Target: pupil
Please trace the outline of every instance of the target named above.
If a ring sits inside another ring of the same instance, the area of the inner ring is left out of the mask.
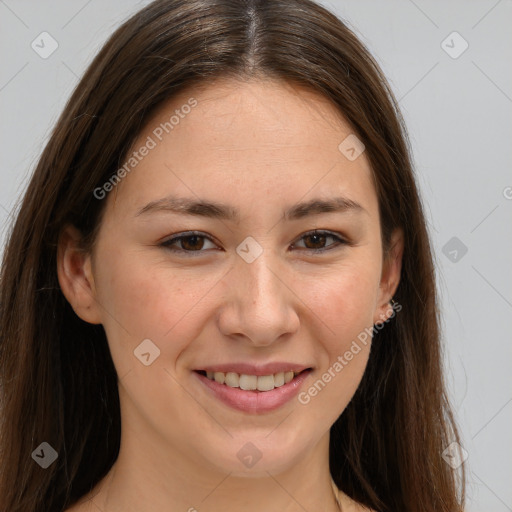
[[[190,247],[184,247],[187,249],[201,249],[203,244],[199,242],[199,246],[198,248],[197,243],[201,238],[201,237],[196,235],[192,235],[187,237],[182,240],[183,245],[186,246],[188,245]],[[190,240],[192,240],[192,243],[189,243]]]
[[[307,237],[311,239],[315,239],[317,240],[316,244],[317,243],[320,243],[325,241],[325,235],[315,234],[311,235],[310,235]],[[315,244],[315,243],[314,241],[313,244]]]

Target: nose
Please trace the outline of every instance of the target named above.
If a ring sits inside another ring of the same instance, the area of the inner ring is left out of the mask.
[[[218,318],[219,328],[226,337],[244,339],[251,345],[261,347],[267,346],[298,331],[300,323],[297,310],[297,305],[300,301],[292,288],[293,284],[287,282],[290,278],[275,259],[271,257],[269,248],[256,259],[250,263],[237,256],[234,267],[227,277],[227,292]]]

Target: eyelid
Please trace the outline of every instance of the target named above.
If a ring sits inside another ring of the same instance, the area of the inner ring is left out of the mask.
[[[217,243],[211,236],[199,231],[187,231],[178,233],[163,241],[159,245],[174,253],[184,254],[187,256],[194,256],[206,252],[205,250],[191,251],[183,249],[178,249],[171,247],[171,244],[179,242],[179,240],[195,236],[206,239],[215,244]],[[332,249],[345,245],[352,245],[348,239],[339,233],[327,230],[315,229],[302,234],[295,240],[299,241],[308,236],[316,235],[325,236],[335,239],[335,243],[330,245],[325,248],[315,249],[301,248],[301,252],[316,253],[324,253]],[[292,248],[296,243],[298,242],[292,242]]]
[[[316,249],[300,248],[304,251],[312,253],[324,253],[332,249],[345,245],[352,245],[345,237],[338,233],[327,230],[315,229],[301,234],[297,240],[299,241],[308,236],[317,235],[329,237],[335,239],[336,243],[330,245],[325,248]]]
[[[192,256],[207,252],[203,250],[195,251],[188,251],[184,249],[177,248],[171,247],[171,244],[178,242],[182,239],[185,239],[190,237],[195,236],[206,239],[212,243],[216,244],[215,240],[211,236],[199,231],[184,231],[186,232],[181,232],[174,235],[160,243],[159,245],[174,253],[186,254],[188,256]]]

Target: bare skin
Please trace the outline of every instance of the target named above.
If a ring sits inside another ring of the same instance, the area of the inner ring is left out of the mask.
[[[400,229],[393,234],[391,258],[383,259],[377,196],[371,178],[371,169],[364,152],[354,160],[347,159],[337,146],[354,131],[330,103],[315,93],[279,82],[259,81],[244,83],[224,79],[203,90],[189,91],[165,104],[145,126],[133,147],[135,151],[152,137],[157,143],[107,196],[105,214],[93,253],[84,256],[76,249],[80,233],[70,226],[63,232],[59,246],[58,271],[61,288],[78,316],[89,323],[103,324],[119,379],[122,426],[121,448],[118,459],[106,477],[69,512],[241,511],[297,512],[307,510],[338,511],[329,473],[329,429],[350,401],[361,380],[370,354],[371,338],[318,393],[306,393],[352,346],[358,335],[393,314],[389,302],[398,286],[404,240]],[[273,411],[257,414],[236,409],[215,398],[194,370],[213,364],[243,362],[258,364],[277,361],[299,363],[312,369],[301,386],[303,401],[296,396]],[[223,203],[239,211],[239,221],[181,214],[162,209],[136,215],[145,205],[170,195]],[[292,220],[283,219],[283,212],[297,203],[342,196],[360,204],[360,209],[312,214]],[[191,97],[198,103],[160,142],[153,132]],[[134,356],[134,350],[147,338],[161,351],[148,366]],[[237,249],[250,236],[262,251],[251,263],[239,255]],[[262,457],[249,468],[237,454],[250,442]],[[342,511],[366,510],[340,491]],[[193,229],[198,237],[174,241],[171,247],[160,245],[178,234],[190,237]],[[325,233],[312,238],[314,229]]]

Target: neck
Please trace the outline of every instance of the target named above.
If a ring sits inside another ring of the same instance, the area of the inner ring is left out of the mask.
[[[292,467],[278,473],[266,471],[260,476],[239,476],[232,473],[212,470],[207,464],[201,465],[191,463],[191,457],[172,449],[164,450],[161,443],[148,443],[129,430],[124,430],[118,459],[111,470],[98,486],[99,490],[93,491],[93,503],[103,512],[156,512],[161,511],[198,512],[205,509],[211,512],[227,512],[243,510],[247,512],[273,511],[278,512],[303,512],[307,510],[322,510],[328,512],[337,512],[341,509],[336,500],[337,489],[330,475],[328,462],[329,432],[324,436],[316,446],[293,463]]]

